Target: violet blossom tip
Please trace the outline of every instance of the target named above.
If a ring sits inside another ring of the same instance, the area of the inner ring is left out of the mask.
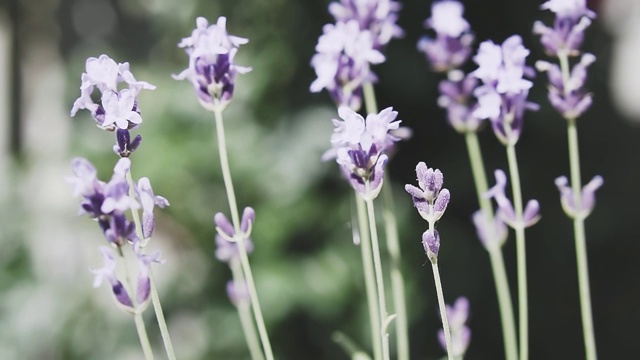
[[[246,207],[243,211],[241,223],[241,229],[244,234],[248,237],[251,231],[253,224],[255,221],[255,210],[251,207]]]
[[[423,233],[422,237],[422,241],[425,252],[432,261],[437,258],[440,246],[440,239],[439,232],[436,230],[432,231],[428,230]]]
[[[529,200],[523,212],[523,223],[524,227],[529,227],[535,224],[539,221],[541,217],[540,213],[540,203],[536,200]]]
[[[235,234],[235,230],[234,227],[228,219],[223,213],[219,212],[215,214],[214,218],[214,222],[219,230],[230,238],[233,238]]]

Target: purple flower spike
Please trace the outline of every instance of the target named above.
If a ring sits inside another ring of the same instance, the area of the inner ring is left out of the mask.
[[[139,125],[142,121],[137,103],[137,97],[142,89],[154,90],[155,86],[143,81],[137,81],[129,69],[129,63],[117,64],[114,60],[103,54],[99,58],[89,57],[86,62],[86,72],[81,75],[81,96],[75,101],[70,115],[74,117],[78,110],[85,109],[90,111],[98,126],[105,130],[112,131],[116,129],[130,129]],[[100,92],[100,103],[95,103],[91,97],[96,87]],[[129,87],[124,89],[118,89],[120,83],[125,83]]]
[[[195,20],[197,26],[190,37],[183,38],[177,47],[184,48],[189,58],[189,67],[177,75],[172,76],[177,80],[187,80],[191,82],[202,106],[206,109],[212,111],[226,108],[233,96],[235,85],[235,78],[237,74],[247,74],[252,68],[235,65],[234,58],[240,45],[248,43],[247,39],[227,34],[226,26],[226,17],[219,17],[216,24],[209,25],[208,21],[203,17],[199,17]]]
[[[595,56],[587,53],[583,55],[579,63],[574,66],[566,83],[566,85],[559,66],[554,64],[539,60],[536,64],[537,71],[547,72],[549,83],[549,92],[548,96],[549,100],[556,110],[566,119],[575,119],[581,116],[592,105],[592,95],[584,90],[584,86],[587,75],[587,67],[591,65],[595,60]]]
[[[95,288],[99,287],[105,279],[108,281],[111,286],[114,297],[120,308],[130,313],[134,313],[135,310],[132,302],[126,289],[121,282],[117,279],[115,271],[117,263],[113,252],[110,248],[103,246],[99,247],[99,248],[104,258],[104,264],[103,268],[97,269],[89,269],[95,276],[93,286]]]
[[[414,205],[422,217],[430,223],[436,223],[442,216],[450,200],[450,192],[446,189],[442,189],[444,179],[441,170],[430,168],[423,162],[419,162],[416,167],[417,178],[419,187],[414,186],[410,184],[405,184],[405,189],[412,197]]]
[[[501,170],[497,169],[494,173],[496,180],[496,185],[487,191],[483,196],[487,198],[494,198],[498,206],[497,214],[496,215],[509,226],[515,229],[520,227],[525,228],[532,226],[540,219],[539,210],[539,203],[535,200],[530,200],[525,207],[522,220],[518,221],[516,218],[515,211],[511,202],[505,195],[505,191],[507,180],[506,174]]]
[[[439,86],[440,96],[438,99],[438,105],[447,110],[447,119],[449,123],[454,129],[460,133],[473,132],[477,131],[485,118],[489,118],[491,116],[479,117],[473,115],[478,106],[473,96],[474,91],[478,84],[478,79],[471,74],[465,76],[464,73],[458,70],[453,70],[448,72],[448,79],[440,81]]]
[[[591,25],[591,19],[595,18],[595,13],[586,7],[586,0],[550,0],[541,5],[541,9],[553,11],[556,16],[553,28],[548,27],[539,21],[535,22],[533,29],[534,34],[541,35],[541,42],[549,56],[560,56],[562,53],[574,56],[579,54],[579,49],[583,41],[585,29]]]
[[[579,218],[586,219],[591,213],[595,206],[595,192],[603,185],[604,181],[601,176],[596,176],[582,188],[580,203],[581,201],[581,208],[576,210],[572,189],[568,184],[568,179],[564,176],[556,178],[555,183],[560,192],[561,198],[561,202],[563,209],[568,216],[572,218]]]
[[[437,261],[438,254],[440,246],[440,239],[439,232],[436,230],[432,231],[428,230],[423,233],[422,238],[422,243],[426,254],[430,261],[435,264]]]
[[[477,88],[474,93],[478,100],[478,105],[473,112],[473,116],[483,119],[487,118],[491,120],[494,132],[500,141],[506,145],[514,145],[518,140],[522,130],[524,113],[525,110],[537,110],[538,106],[527,101],[528,92],[533,83],[523,76],[534,76],[533,70],[525,65],[525,60],[530,52],[522,44],[522,40],[518,35],[514,35],[505,40],[500,46],[490,41],[481,42],[478,53],[473,59],[479,66],[472,74],[483,82],[483,85]]]
[[[151,285],[149,273],[151,263],[157,263],[161,264],[165,262],[161,257],[160,251],[156,251],[150,254],[144,254],[140,247],[140,243],[136,242],[134,245],[134,251],[137,257],[139,270],[136,294],[136,299],[138,307],[138,311],[144,311],[149,302],[150,297]]]
[[[437,33],[435,39],[426,36],[420,39],[417,46],[420,51],[424,52],[433,69],[438,72],[445,72],[458,68],[465,63],[471,54],[474,37],[470,32],[470,27],[467,21],[463,18],[464,6],[458,1],[447,0],[434,2],[431,9],[432,16],[425,21],[425,28],[432,29]]]
[[[466,352],[470,343],[471,337],[471,330],[466,324],[469,317],[469,302],[467,298],[463,297],[459,297],[455,302],[453,306],[446,305],[446,310],[450,328],[453,351],[450,355],[456,358],[462,357]],[[442,348],[446,351],[446,342],[444,332],[441,328],[438,333],[438,339]]]
[[[490,251],[495,249],[499,249],[506,241],[508,233],[506,224],[499,217],[495,217],[493,223],[489,222],[482,212],[483,211],[477,210],[473,215],[472,219],[476,228],[478,237],[485,248]]]
[[[380,50],[384,48],[392,38],[398,38],[403,36],[403,30],[396,24],[398,17],[398,12],[401,8],[401,4],[395,1],[387,0],[340,0],[340,2],[334,2],[329,5],[329,11],[334,17],[337,22],[348,22],[355,19],[361,30],[367,30],[371,32],[375,49]]]

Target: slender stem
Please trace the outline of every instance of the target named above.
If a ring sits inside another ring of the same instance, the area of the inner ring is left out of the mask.
[[[487,249],[489,253],[492,267],[501,317],[502,329],[505,352],[505,358],[508,360],[517,360],[517,345],[514,314],[505,266],[501,248],[496,246]],[[488,189],[484,164],[480,146],[476,132],[466,132],[465,137],[468,151],[478,199],[482,213],[487,220],[487,224],[494,225],[493,210],[490,199],[482,196]]]
[[[443,325],[443,330],[444,332],[447,351],[447,355],[449,360],[454,360],[450,329],[444,298],[437,260],[432,262],[432,266],[433,272],[437,295],[440,312]]]
[[[383,200],[383,216],[385,227],[385,234],[387,247],[391,261],[391,283],[393,298],[393,304],[396,315],[396,328],[397,356],[398,360],[409,360],[409,346],[408,323],[405,294],[404,278],[400,269],[401,257],[397,224],[394,211],[394,205],[393,194],[390,187],[391,182],[386,172],[385,174],[385,183],[390,185],[383,186],[382,192]],[[378,109],[373,85],[370,83],[363,84],[363,92],[367,113],[377,113]]]
[[[375,360],[382,360],[382,355],[381,320],[379,314],[379,306],[376,293],[375,272],[373,262],[373,258],[371,246],[371,240],[367,220],[366,205],[364,200],[355,192],[356,205],[358,218],[358,228],[360,232],[360,244],[367,297],[368,301],[369,316],[371,323],[371,328],[373,352]]]
[[[390,181],[384,181],[388,184],[382,188],[383,204],[383,216],[385,227],[385,233],[387,248],[390,256],[391,264],[391,283],[394,309],[397,316],[395,320],[396,324],[397,355],[398,360],[409,360],[409,347],[408,324],[405,295],[404,278],[400,267],[401,261],[401,256],[398,235],[397,223],[394,213],[393,204],[394,204],[392,192],[390,186]],[[388,175],[384,175],[388,180]]]
[[[169,360],[175,360],[176,358],[166,322],[154,278],[152,270],[149,268],[149,275],[151,286],[151,297],[154,310],[156,317],[163,341],[164,346]],[[133,220],[134,220],[136,234],[140,240],[142,245],[145,246],[149,239],[145,239],[143,234],[142,227],[138,210],[132,208],[131,211]],[[130,196],[135,198],[135,184],[132,178],[131,171],[126,172],[126,179],[129,185],[129,192]]]
[[[254,323],[251,317],[250,306],[250,302],[245,299],[240,299],[236,305],[242,328],[251,356],[252,360],[264,360],[264,356],[262,352],[260,343]],[[241,264],[235,259],[230,262],[230,267],[232,271],[233,281],[234,286],[238,286],[238,284],[246,284],[242,271]]]
[[[387,315],[385,295],[384,284],[380,252],[375,219],[375,214],[373,201],[368,195],[365,200],[367,207],[367,211],[369,223],[372,247],[373,253],[374,267],[376,279],[379,308],[379,314],[381,325],[382,352],[384,360],[389,360],[389,342],[386,324]],[[366,193],[370,195],[370,185],[368,181],[365,181]]]
[[[136,310],[134,315],[134,319],[139,338],[143,349],[144,355],[146,360],[150,360],[154,359],[152,349],[149,341],[144,322],[142,317],[142,313]]]
[[[176,356],[172,344],[165,318],[155,282],[153,273],[151,268],[149,270],[149,276],[151,284],[151,297],[154,310],[156,317],[163,341],[166,352],[169,360],[176,360]]]
[[[571,184],[573,194],[573,198],[577,214],[573,220],[576,251],[581,313],[583,328],[583,334],[585,345],[586,360],[597,360],[597,355],[594,328],[592,314],[588,268],[588,261],[584,220],[584,216],[580,215],[581,203],[581,193],[582,185],[580,168],[579,147],[576,122],[576,118],[568,118],[567,123]],[[565,90],[569,79],[569,70],[568,57],[566,53],[562,53],[558,56],[565,86]]]
[[[216,131],[218,143],[221,167],[229,204],[236,237],[242,268],[248,288],[254,315],[257,324],[260,337],[266,358],[270,360],[274,359],[272,350],[261,310],[249,261],[243,236],[238,236],[241,232],[238,212],[228,160],[223,122],[222,111],[221,107],[216,107],[214,112],[216,123]]]
[[[517,159],[514,144],[509,144],[507,147],[507,155],[510,175],[512,182],[512,188],[516,221],[518,225],[515,229],[516,237],[517,270],[518,286],[519,322],[520,356],[519,360],[528,360],[528,300],[525,237],[525,230],[523,224],[523,204]],[[510,127],[507,124],[506,128]]]

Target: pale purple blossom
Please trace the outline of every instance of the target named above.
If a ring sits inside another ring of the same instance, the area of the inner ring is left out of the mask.
[[[244,208],[238,234],[234,226],[224,214],[220,212],[216,213],[214,217],[214,222],[216,225],[216,230],[220,236],[231,242],[236,242],[240,236],[244,239],[249,238],[255,218],[255,212],[253,208],[249,207]]]
[[[161,257],[160,251],[156,251],[149,254],[145,254],[142,249],[139,242],[136,242],[133,247],[137,259],[138,267],[138,277],[136,293],[136,298],[138,309],[138,311],[143,311],[149,303],[151,287],[150,270],[151,263],[157,263],[161,264],[165,262]]]
[[[472,74],[482,81],[483,85],[475,89],[474,94],[477,98],[478,104],[472,115],[481,119],[490,118],[494,132],[500,141],[506,145],[514,145],[518,140],[522,130],[525,110],[537,110],[538,106],[527,101],[528,92],[532,86],[532,82],[523,76],[533,76],[533,69],[526,66],[525,60],[530,52],[522,44],[522,40],[517,34],[505,39],[501,46],[489,41],[481,43],[477,54],[473,59],[479,66]]]
[[[497,216],[494,217],[492,222],[480,209],[473,214],[472,219],[475,226],[478,237],[485,248],[489,251],[499,249],[506,242],[508,234],[507,227],[503,220]]]
[[[459,297],[455,302],[453,306],[447,304],[446,307],[447,318],[448,318],[451,335],[452,349],[453,353],[449,355],[455,358],[461,358],[466,352],[470,343],[471,337],[471,330],[466,324],[469,317],[469,300],[465,297]],[[442,348],[446,351],[446,341],[444,331],[445,330],[441,329],[438,332],[438,339]]]
[[[424,52],[428,60],[435,71],[444,72],[455,69],[459,67],[466,62],[470,55],[472,50],[471,46],[475,37],[471,34],[469,23],[463,18],[464,7],[460,2],[451,0],[433,2],[431,9],[431,17],[426,20],[424,24],[427,29],[433,29],[436,35],[435,38],[427,36],[421,38],[418,43],[418,50]]]
[[[310,86],[310,92],[319,92],[323,89],[327,90],[334,101],[339,106],[346,106],[358,111],[362,105],[362,87],[364,83],[375,82],[377,78],[370,69],[370,65],[382,63],[385,59],[384,55],[374,47],[374,40],[370,31],[360,29],[358,22],[354,19],[347,22],[338,22],[334,24],[326,24],[316,46],[317,53],[311,58],[311,64],[315,71],[317,77]]]
[[[580,47],[584,39],[584,33],[586,29],[591,23],[591,19],[595,18],[595,13],[586,7],[586,0],[550,0],[541,5],[541,9],[553,11],[556,15],[553,27],[548,27],[539,21],[534,22],[533,32],[541,36],[541,42],[548,54],[552,56],[558,56],[563,54],[575,56],[580,53]]]
[[[74,103],[71,113],[73,117],[80,109],[86,109],[90,111],[98,126],[105,130],[112,131],[116,129],[128,130],[137,126],[142,122],[137,102],[137,96],[142,89],[154,90],[155,86],[143,81],[137,81],[129,69],[129,63],[117,64],[114,60],[103,54],[99,58],[91,57],[86,60],[86,72],[81,75],[81,95]],[[100,91],[99,103],[94,102],[92,96],[96,88]],[[126,84],[125,88],[120,89],[121,83]]]
[[[432,230],[426,230],[422,236],[422,241],[423,247],[428,258],[432,263],[436,263],[439,251],[440,245],[440,239],[439,232],[436,230],[430,231]]]
[[[250,303],[250,296],[248,287],[245,281],[239,281],[229,280],[226,285],[226,291],[228,296],[230,300],[234,306],[238,306],[242,303]]]
[[[137,189],[137,195],[140,201],[143,210],[142,217],[142,232],[145,239],[151,237],[155,226],[155,219],[153,214],[153,210],[155,206],[162,208],[170,205],[167,199],[154,193],[149,180],[147,177],[143,177],[138,180]]]
[[[187,80],[192,83],[198,99],[203,107],[208,110],[213,111],[217,108],[222,109],[226,108],[233,96],[235,85],[235,78],[237,74],[247,74],[252,68],[236,65],[234,59],[240,45],[248,43],[246,38],[229,35],[226,29],[226,17],[219,17],[216,23],[210,25],[204,17],[197,17],[196,22],[196,27],[190,36],[182,39],[177,47],[184,48],[189,58],[189,66],[179,74],[172,77],[177,80]]]
[[[479,80],[470,74],[465,76],[463,72],[458,70],[453,70],[448,72],[448,79],[441,80],[439,84],[440,95],[437,102],[439,106],[446,109],[448,122],[458,133],[476,132],[489,116],[483,117],[474,116],[474,113],[479,106],[473,95]]]
[[[93,286],[95,288],[99,287],[105,278],[110,285],[113,294],[117,304],[124,310],[131,313],[135,311],[132,301],[126,289],[120,280],[119,281],[116,275],[116,269],[117,263],[112,249],[104,246],[99,247],[104,259],[104,267],[97,269],[89,269],[95,276]]]
[[[400,3],[392,0],[341,0],[338,2],[334,2],[329,5],[329,11],[334,17],[336,21],[345,23],[354,20],[358,23],[360,29],[370,31],[372,35],[374,44],[374,48],[380,50],[386,46],[392,38],[398,38],[404,35],[403,30],[396,24],[398,17],[398,12],[402,7]]]
[[[601,176],[596,176],[582,188],[580,195],[580,209],[577,210],[572,189],[568,184],[568,179],[564,176],[556,178],[555,183],[560,192],[562,208],[568,216],[572,218],[579,218],[584,219],[590,215],[595,206],[595,192],[603,185],[604,181]]]
[[[513,228],[526,228],[535,224],[540,218],[539,209],[540,211],[540,206],[537,200],[529,200],[523,212],[521,220],[517,218],[513,205],[506,195],[505,190],[507,182],[507,177],[503,170],[498,169],[494,173],[496,180],[496,184],[483,195],[485,198],[494,198],[498,207],[496,215],[498,217],[508,225]]]
[[[416,174],[419,187],[409,184],[405,184],[405,189],[412,197],[413,203],[421,217],[430,223],[434,224],[441,218],[445,211],[450,199],[450,194],[448,189],[442,188],[444,181],[443,173],[438,169],[428,168],[424,162],[419,162],[416,167]]]
[[[395,142],[403,139],[407,131],[400,126],[401,121],[396,119],[398,114],[390,107],[384,109],[378,113],[369,114],[366,119],[348,107],[343,106],[338,109],[339,119],[332,120],[335,127],[331,139],[332,148],[323,155],[324,160],[335,158],[340,167],[343,174],[357,192],[366,198],[376,198],[381,189],[384,175],[384,167],[388,159],[387,153],[393,150]]]

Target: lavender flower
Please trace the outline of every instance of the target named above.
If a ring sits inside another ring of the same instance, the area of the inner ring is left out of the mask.
[[[438,105],[447,110],[447,119],[449,123],[454,129],[460,133],[473,132],[478,131],[484,120],[474,115],[474,113],[478,107],[474,97],[472,96],[478,84],[478,79],[471,74],[465,76],[463,72],[458,70],[453,70],[448,72],[448,79],[440,81],[439,86],[440,96],[438,99]]]
[[[120,308],[130,313],[134,313],[135,311],[133,304],[127,290],[122,283],[116,276],[116,269],[117,263],[112,249],[101,245],[99,248],[104,258],[104,266],[99,269],[93,269],[89,270],[95,275],[93,285],[94,289],[100,286],[105,278],[111,286],[112,292],[116,301]]]
[[[247,39],[227,34],[226,26],[226,17],[219,17],[216,24],[209,25],[208,21],[203,17],[197,17],[196,26],[190,37],[184,37],[177,47],[184,48],[189,58],[189,67],[179,74],[172,77],[177,80],[187,80],[191,82],[201,104],[206,109],[214,112],[216,108],[224,109],[232,99],[235,86],[235,78],[237,74],[244,74],[250,72],[252,68],[235,65],[234,59],[240,45],[247,44]]]
[[[81,75],[82,82],[80,87],[81,96],[75,101],[70,115],[74,117],[78,110],[85,109],[89,110],[97,124],[101,128],[110,131],[117,129],[127,130],[138,126],[142,121],[136,98],[142,89],[154,90],[155,86],[143,81],[137,81],[130,72],[128,63],[117,64],[114,60],[103,54],[99,58],[91,57],[86,60],[86,72]],[[93,93],[96,88],[100,91],[100,103],[95,103],[92,98]],[[129,88],[118,90],[119,83],[125,83]]]
[[[439,232],[436,230],[430,231],[432,230],[428,230],[423,233],[422,238],[422,242],[425,253],[430,261],[435,264],[437,261],[440,245],[440,239]]]
[[[420,215],[431,224],[436,222],[441,218],[445,211],[450,199],[450,194],[448,189],[442,189],[444,179],[441,170],[430,168],[423,162],[419,162],[416,167],[416,172],[419,188],[409,184],[405,184],[405,189],[412,197],[413,202]]]
[[[473,59],[479,66],[472,74],[482,81],[483,85],[477,88],[474,93],[478,99],[478,107],[474,110],[473,115],[482,119],[490,118],[496,136],[505,145],[513,145],[518,141],[523,125],[523,116],[526,109],[537,110],[537,105],[526,101],[532,82],[522,76],[533,76],[533,70],[525,65],[525,60],[530,52],[522,44],[522,40],[519,36],[515,35],[505,40],[502,45],[497,45],[490,41],[481,42],[477,55]]]
[[[549,91],[548,98],[554,108],[566,119],[575,119],[581,116],[592,105],[592,95],[584,90],[584,86],[587,75],[587,67],[595,61],[595,56],[588,53],[583,55],[579,63],[574,66],[569,75],[569,78],[565,80],[558,65],[543,61],[537,61],[536,68],[540,71],[546,71],[549,79]]]
[[[332,119],[335,128],[331,138],[332,148],[322,158],[327,159],[335,157],[337,162],[341,167],[342,173],[349,181],[354,189],[364,197],[373,199],[379,194],[383,181],[383,170],[388,157],[385,153],[392,149],[396,141],[400,140],[403,132],[399,125],[401,121],[396,120],[397,114],[391,107],[387,108],[376,114],[369,114],[366,119],[348,107],[344,106],[338,109],[340,120]]]
[[[498,206],[497,212],[497,216],[508,225],[513,228],[526,228],[535,224],[540,218],[539,212],[540,206],[537,200],[532,200],[528,201],[523,213],[522,219],[519,221],[516,217],[514,208],[511,202],[505,195],[505,191],[507,180],[506,174],[501,170],[497,169],[494,173],[496,180],[496,184],[483,195],[485,198],[494,198]]]
[[[470,32],[470,28],[469,24],[463,17],[464,7],[460,2],[451,0],[433,2],[431,9],[431,17],[426,20],[424,24],[427,29],[433,29],[436,34],[435,38],[425,36],[420,39],[417,46],[419,51],[424,52],[433,69],[438,72],[445,72],[459,67],[466,62],[470,55],[472,50],[471,46],[475,37]]]
[[[446,311],[450,328],[453,353],[448,355],[458,358],[463,356],[468,348],[471,338],[471,330],[466,324],[469,317],[469,302],[467,298],[463,297],[459,297],[455,302],[453,306],[446,305]],[[440,329],[438,332],[438,339],[442,348],[446,351],[446,344],[444,330]]]
[[[151,263],[164,263],[164,261],[161,257],[160,251],[156,251],[150,254],[144,254],[142,250],[139,242],[136,242],[133,247],[138,263],[138,277],[136,295],[137,304],[139,311],[143,311],[149,303],[151,287],[151,281],[149,272]]]
[[[142,215],[142,231],[145,239],[151,237],[155,226],[155,221],[153,213],[154,205],[163,208],[170,205],[167,199],[161,196],[154,194],[149,180],[147,177],[143,177],[138,180],[136,191],[141,203],[143,212]]]
[[[317,53],[311,58],[311,65],[315,70],[317,77],[310,86],[310,92],[319,92],[323,89],[327,89],[334,102],[339,106],[347,106],[357,111],[362,105],[362,85],[367,82],[373,82],[377,79],[370,69],[370,65],[382,63],[385,59],[381,52],[374,47],[374,41],[372,33],[368,30],[361,30],[357,20],[351,20],[347,22],[338,22],[334,25],[326,24],[316,46]]]
[[[479,238],[484,247],[489,251],[500,248],[506,241],[508,233],[507,232],[507,227],[503,220],[499,216],[494,217],[493,222],[490,222],[488,218],[479,210],[472,215],[472,220],[476,228],[476,231]]]
[[[246,282],[243,281],[241,282],[231,280],[227,282],[226,289],[227,294],[230,300],[235,307],[239,306],[242,302],[246,303],[250,303],[250,297],[248,288]]]
[[[403,30],[396,24],[398,17],[397,12],[402,8],[401,4],[395,1],[387,0],[340,0],[340,2],[334,2],[329,5],[329,11],[334,17],[337,23],[346,23],[352,20],[357,21],[360,29],[370,31],[373,38],[374,48],[378,50],[382,50],[392,38],[398,38],[404,35]]]
[[[534,22],[533,32],[541,36],[541,42],[549,56],[560,56],[563,54],[574,56],[580,53],[579,49],[584,39],[584,33],[586,29],[591,23],[591,19],[595,18],[595,13],[586,7],[586,0],[550,0],[541,5],[541,9],[552,11],[556,15],[553,28],[548,27],[539,21]]]
[[[255,221],[255,212],[253,208],[249,207],[245,207],[242,216],[239,232],[236,232],[236,230],[229,220],[223,213],[219,212],[215,214],[214,219],[216,226],[216,230],[219,236],[230,242],[237,242],[240,237],[244,239],[249,239],[254,221]]]
[[[563,176],[556,178],[555,183],[560,192],[561,198],[561,202],[563,209],[568,216],[572,218],[580,218],[584,219],[589,216],[595,206],[595,191],[603,185],[604,181],[601,176],[596,176],[582,188],[580,202],[581,206],[580,209],[576,209],[576,205],[574,201],[572,188],[568,186],[568,179]]]

